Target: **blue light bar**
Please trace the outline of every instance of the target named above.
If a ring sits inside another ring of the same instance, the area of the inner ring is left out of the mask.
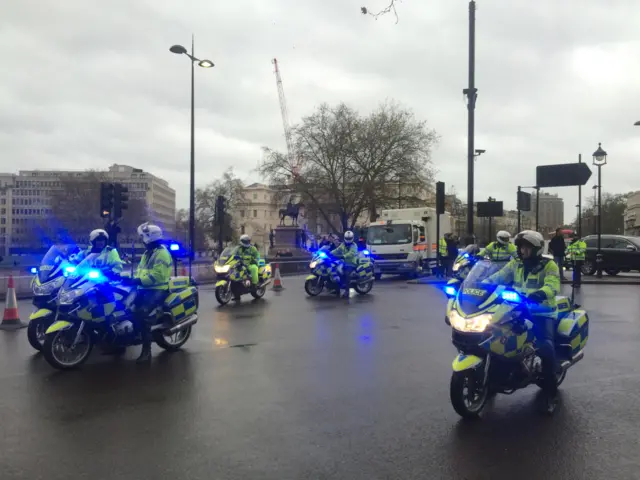
[[[76,267],[74,266],[68,266],[64,268],[64,271],[67,273],[74,273],[76,269]]]
[[[362,253],[367,256],[371,254],[370,253],[369,251],[365,249]]]
[[[451,296],[455,296],[456,292],[456,288],[452,286],[445,286],[444,291],[446,295]]]
[[[180,247],[178,244],[172,243],[169,248],[172,251],[177,251],[181,248]]]
[[[501,294],[501,298],[506,301],[514,303],[521,303],[522,301],[522,297],[517,292],[508,290],[509,291],[503,291]]]
[[[465,258],[469,258],[469,254],[468,253],[464,253],[466,254],[463,254],[464,259]]]
[[[90,270],[88,273],[88,277],[92,279],[96,279],[100,277],[100,271],[98,270]]]
[[[321,252],[318,253],[318,256],[321,258],[327,258],[327,257],[326,253],[325,253],[321,251]]]
[[[30,270],[30,273],[35,274],[39,273],[38,272],[38,269],[36,267],[32,267]]]

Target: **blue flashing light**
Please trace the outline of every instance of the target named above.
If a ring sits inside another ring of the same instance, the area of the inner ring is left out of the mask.
[[[522,297],[517,292],[513,291],[503,291],[501,294],[501,298],[506,301],[514,303],[521,303],[522,301]]]
[[[76,267],[74,266],[68,266],[64,268],[64,272],[67,273],[74,273],[76,269]]]
[[[177,244],[175,243],[171,243],[169,248],[171,252],[172,251],[178,251],[180,250],[180,246]]]
[[[100,272],[99,270],[90,270],[88,273],[88,277],[91,279],[97,279],[99,278],[101,273]]]
[[[456,288],[452,286],[445,286],[444,291],[446,295],[451,296],[455,296],[456,292]]]
[[[318,253],[318,256],[321,258],[327,258],[327,257],[326,253],[325,253],[321,251],[321,252]]]
[[[32,267],[30,270],[31,275],[32,274],[36,274],[38,273],[38,269],[36,267]]]
[[[369,251],[365,249],[362,253],[366,256],[370,255],[370,252]]]
[[[469,254],[468,253],[464,253],[466,254],[463,254],[463,257],[468,259],[469,258]]]

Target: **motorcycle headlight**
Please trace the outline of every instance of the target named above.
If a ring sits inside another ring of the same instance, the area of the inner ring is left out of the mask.
[[[452,270],[454,271],[452,272],[457,272],[460,268],[461,265],[459,263],[454,265]]]
[[[228,273],[230,267],[229,265],[225,265],[221,266],[219,265],[215,265],[214,269],[216,273]]]
[[[67,290],[60,293],[58,299],[59,304],[64,305],[72,304],[78,296],[79,297],[82,293],[82,289],[75,289],[73,290]]]
[[[318,262],[316,261],[314,261],[310,263],[309,267],[312,269],[316,267]]]
[[[492,316],[491,314],[482,314],[467,318],[460,316],[455,310],[451,310],[449,318],[452,327],[457,330],[463,332],[469,332],[480,333],[485,331],[487,327],[491,322]]]
[[[57,289],[61,287],[64,282],[64,277],[59,277],[47,283],[37,285],[35,282],[33,285],[33,293],[40,296],[49,295],[53,293]]]

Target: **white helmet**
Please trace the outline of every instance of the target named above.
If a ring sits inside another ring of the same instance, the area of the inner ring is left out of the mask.
[[[163,234],[161,228],[156,225],[150,224],[147,221],[138,227],[137,232],[140,236],[144,244],[147,245],[150,243],[162,240]]]
[[[511,238],[511,234],[507,231],[503,230],[497,232],[497,237],[496,235],[497,240],[500,244],[504,245],[508,244]]]
[[[344,233],[344,243],[347,244],[351,244],[354,240],[354,233],[351,231],[349,230]]]
[[[109,238],[109,236],[107,232],[103,229],[94,229],[94,230],[90,232],[89,239],[90,243],[94,244],[95,241],[99,239],[104,239],[106,243],[107,242]]]
[[[243,234],[240,238],[240,242],[243,246],[248,247],[251,245],[251,237],[247,234]]]
[[[544,237],[539,233],[535,231],[531,230],[526,230],[521,232],[516,235],[515,242],[516,246],[520,247],[524,243],[530,244],[534,248],[533,256],[541,256],[543,251],[544,243]]]

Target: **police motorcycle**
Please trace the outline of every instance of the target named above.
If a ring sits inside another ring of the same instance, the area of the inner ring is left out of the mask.
[[[42,352],[46,360],[57,369],[66,370],[78,367],[86,361],[95,345],[111,348],[126,347],[141,344],[140,329],[135,327],[131,309],[136,290],[128,278],[116,276],[92,267],[97,254],[89,254],[66,278],[58,294],[57,300],[58,312],[56,321],[47,328]],[[197,322],[198,291],[193,280],[188,277],[171,277],[166,300],[149,314],[153,317],[152,335],[154,342],[165,350],[174,351],[180,349],[190,337],[193,325]]]
[[[233,298],[239,298],[243,295],[249,293],[253,298],[258,299],[262,298],[265,294],[267,285],[271,283],[272,279],[272,272],[271,265],[266,263],[263,258],[259,260],[258,271],[258,285],[254,287],[251,283],[249,269],[244,263],[240,255],[238,246],[226,247],[214,265],[214,270],[218,279],[215,288],[215,296],[220,305],[226,305]]]
[[[34,311],[30,314],[27,330],[27,337],[30,344],[36,351],[41,351],[45,336],[45,331],[54,320],[57,312],[57,295],[65,280],[66,276],[75,269],[74,254],[80,250],[76,245],[52,245],[44,256],[39,266],[31,268],[31,272],[34,276],[31,283]]]
[[[532,314],[543,313],[545,307],[528,301],[524,295],[503,285],[492,284],[486,280],[500,270],[505,264],[483,260],[475,264],[459,288],[448,284],[444,290],[449,298],[445,320],[452,328],[452,342],[459,353],[452,363],[453,371],[450,384],[450,400],[455,411],[464,418],[479,417],[489,398],[498,393],[511,394],[532,384],[542,386],[542,362],[538,355],[533,333]],[[583,358],[588,337],[589,321],[587,312],[573,303],[573,293],[571,297],[557,296],[557,313],[555,345],[558,362],[557,386],[563,382],[569,368]]]
[[[453,277],[459,281],[462,282],[477,261],[480,250],[478,246],[474,244],[468,246],[461,251],[455,260],[452,269]]]
[[[343,262],[331,255],[329,247],[324,247],[316,252],[309,266],[311,273],[305,280],[305,291],[310,296],[318,296],[326,287],[328,291],[340,293],[341,281]],[[355,290],[358,294],[363,295],[368,294],[372,289],[374,282],[374,269],[372,260],[367,249],[358,252],[357,261],[357,265],[349,281],[349,286]]]

